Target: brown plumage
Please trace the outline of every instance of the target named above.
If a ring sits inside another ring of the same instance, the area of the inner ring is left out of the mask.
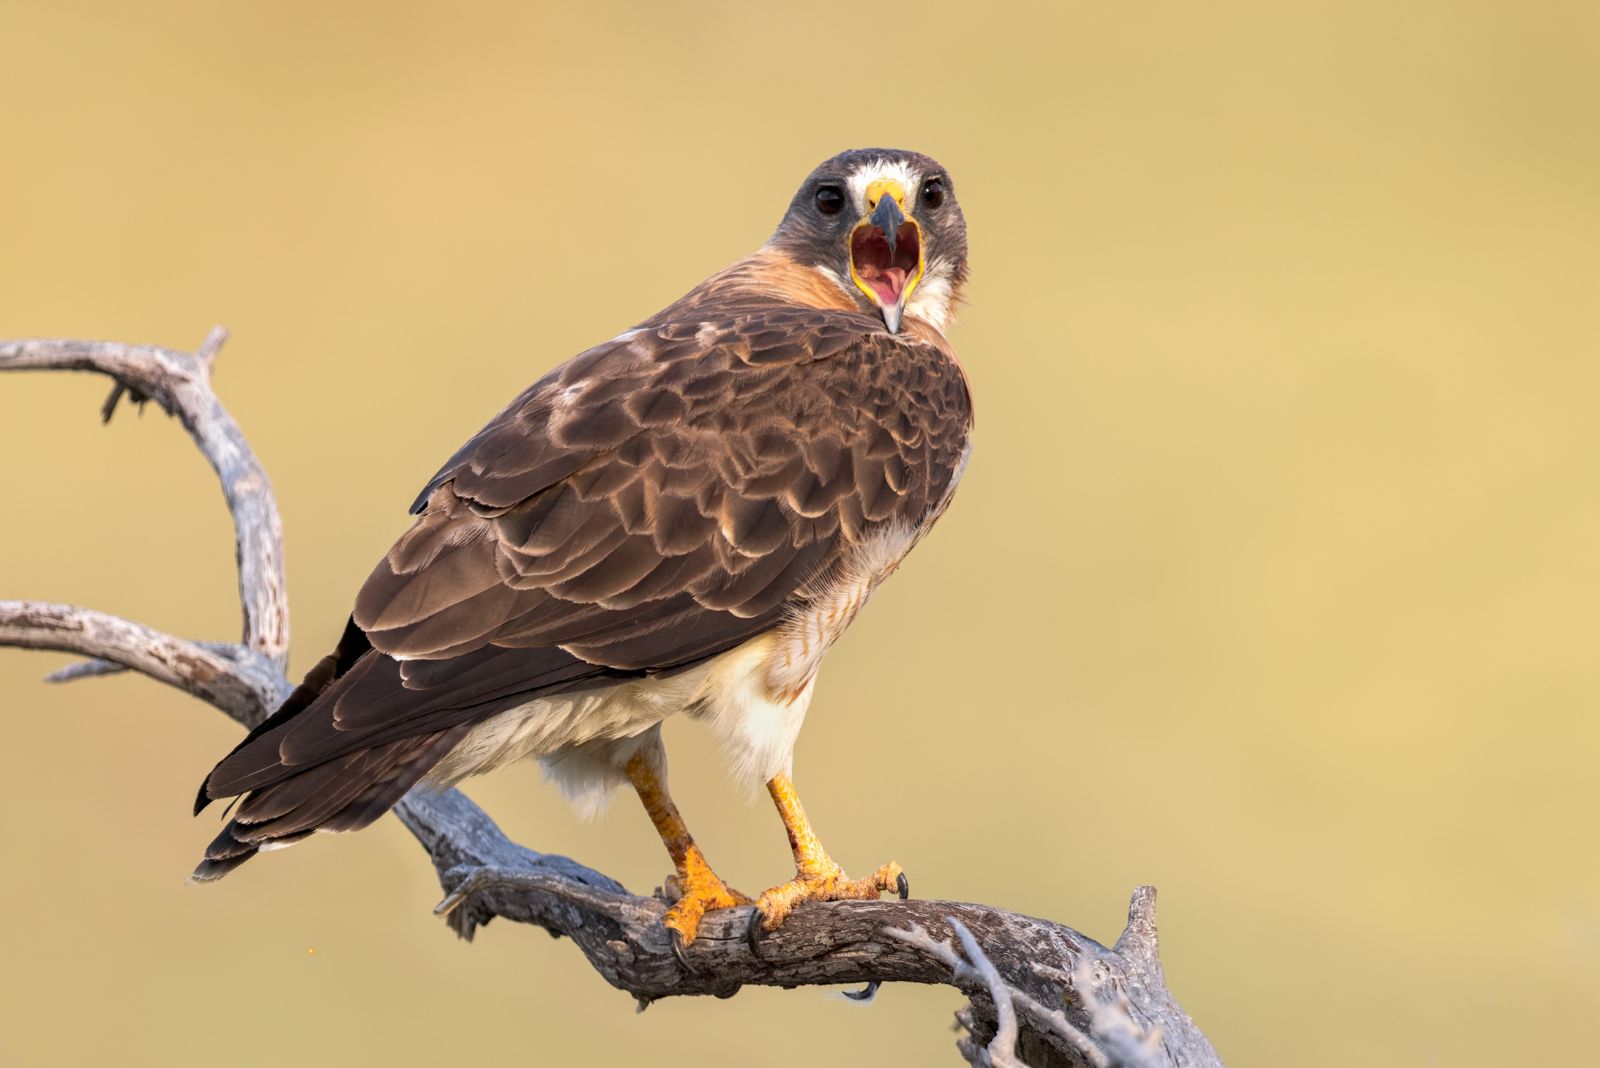
[[[377,565],[360,592],[343,638],[280,709],[216,766],[202,787],[196,811],[212,799],[245,795],[195,875],[215,879],[259,850],[323,830],[351,830],[372,822],[451,754],[478,728],[507,714],[550,719],[551,700],[565,694],[578,717],[588,695],[670,680],[768,635],[766,696],[777,708],[806,697],[822,651],[947,503],[966,456],[973,415],[965,377],[939,331],[965,277],[965,230],[951,196],[941,217],[921,222],[930,262],[922,282],[943,301],[922,319],[913,300],[900,333],[889,333],[870,293],[840,280],[837,233],[814,235],[786,221],[771,242],[635,328],[560,365],[512,402],[447,462],[416,500],[417,521]],[[653,725],[632,713],[594,733],[565,724],[533,756],[645,737]],[[819,181],[886,158],[942,175],[934,162],[910,153],[867,153],[838,156],[807,180],[796,206]],[[959,247],[940,248],[938,224],[960,234]]]

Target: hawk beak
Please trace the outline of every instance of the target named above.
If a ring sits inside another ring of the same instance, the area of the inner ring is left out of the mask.
[[[898,333],[908,298],[919,282],[924,270],[923,247],[919,223],[904,213],[905,192],[898,182],[880,179],[867,187],[868,214],[853,230],[850,240],[851,277],[855,284],[880,310],[889,333]]]
[[[881,196],[868,221],[884,236],[891,258],[895,251],[898,239],[899,228],[906,220],[898,202],[891,196]]]

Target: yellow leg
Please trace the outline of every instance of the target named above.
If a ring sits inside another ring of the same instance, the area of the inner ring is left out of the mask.
[[[822,846],[804,811],[791,780],[784,774],[769,780],[767,786],[787,831],[796,865],[796,878],[763,892],[755,903],[762,916],[764,929],[773,930],[780,926],[795,907],[803,902],[851,899],[876,899],[881,892],[895,890],[904,898],[909,892],[901,866],[891,862],[880,867],[869,877],[851,881]]]
[[[646,754],[638,754],[630,760],[625,770],[675,865],[676,875],[668,881],[668,891],[678,893],[678,899],[667,912],[664,925],[678,934],[684,947],[695,940],[701,919],[707,911],[751,903],[749,898],[729,888],[711,868],[690,833],[663,780]]]

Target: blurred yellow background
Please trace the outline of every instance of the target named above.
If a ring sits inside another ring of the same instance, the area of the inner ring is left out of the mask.
[[[982,900],[1065,921],[1109,942],[1136,882],[1156,883],[1171,987],[1233,1065],[1577,1063],[1600,1043],[1600,867],[1595,856],[1599,678],[1600,10],[1592,3],[590,5],[581,13],[522,4],[3,2],[5,72],[0,107],[0,336],[78,336],[194,347],[215,321],[232,328],[216,384],[271,472],[285,513],[298,671],[332,645],[359,581],[406,522],[405,505],[435,467],[505,401],[553,364],[639,320],[765,238],[810,167],[845,146],[919,148],[951,167],[972,229],[972,301],[952,336],[976,385],[979,448],[953,511],[831,656],[798,751],[797,779],[827,844],[848,868],[899,859],[920,895]],[[0,652],[2,723],[0,1061],[6,1064],[800,1064],[802,1034],[854,1064],[953,1064],[949,988],[889,988],[865,1010],[812,990],[659,1003],[643,1015],[542,932],[499,922],[466,946],[428,914],[439,890],[421,853],[396,821],[266,858],[213,888],[183,883],[215,823],[187,818],[194,787],[238,730],[201,704],[136,677],[41,686],[57,656]],[[0,596],[81,602],[193,637],[235,636],[230,530],[213,479],[180,429],[153,410],[97,426],[103,379],[0,377]],[[517,839],[580,859],[648,891],[667,861],[631,797],[598,824],[579,824],[530,765],[468,785]],[[770,808],[740,799],[719,772],[710,737],[691,725],[669,731],[679,802],[730,882],[755,890],[787,875],[787,846]]]

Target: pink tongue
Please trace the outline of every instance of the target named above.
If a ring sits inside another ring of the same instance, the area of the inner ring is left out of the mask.
[[[897,303],[904,287],[908,271],[902,268],[892,267],[883,270],[880,275],[869,282],[882,303],[890,305]]]

